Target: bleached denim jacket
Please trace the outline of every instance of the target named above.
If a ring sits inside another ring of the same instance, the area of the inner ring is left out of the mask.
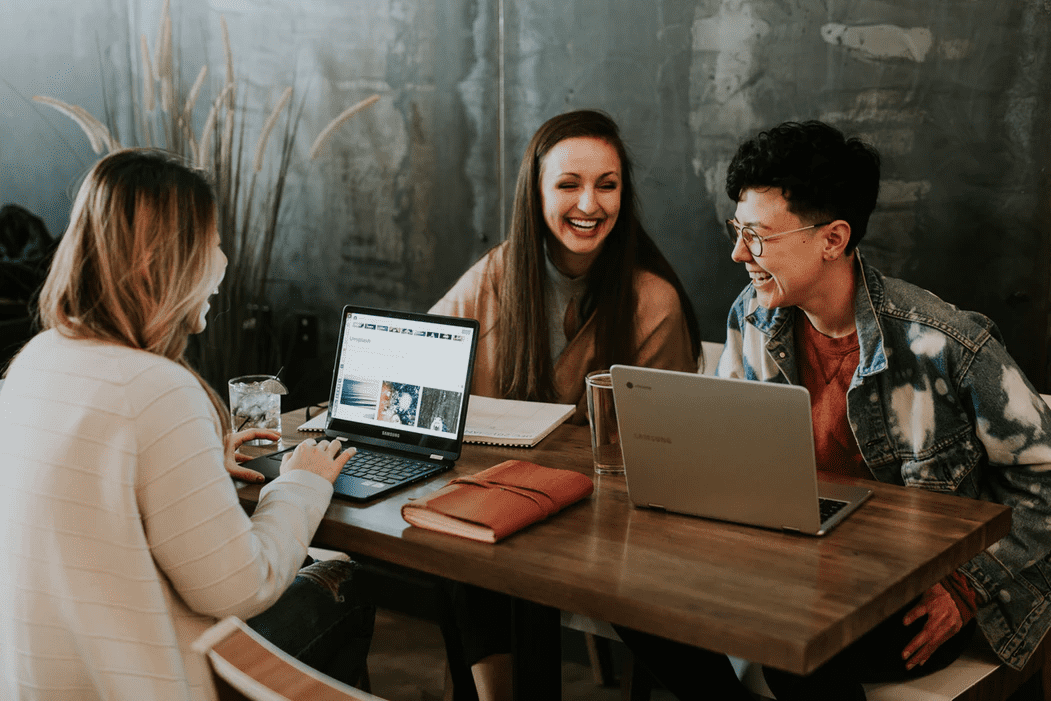
[[[1015,668],[1023,666],[1051,625],[1051,411],[1006,351],[994,322],[980,314],[960,310],[926,291],[901,280],[887,278],[863,262],[859,253],[854,309],[861,356],[847,394],[847,416],[867,466],[876,480],[1004,503],[1012,508],[1012,530],[1008,535],[960,568],[979,596],[978,624],[1002,661]],[[769,310],[759,306],[751,283],[736,300],[728,316],[727,341],[716,373],[720,376],[799,384],[794,335],[795,307]]]

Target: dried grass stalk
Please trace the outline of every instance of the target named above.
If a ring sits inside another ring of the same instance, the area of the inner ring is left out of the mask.
[[[207,163],[207,159],[213,133],[215,132],[220,107],[226,99],[228,93],[233,87],[227,86],[214,101],[210,110],[206,118],[196,156],[196,162],[199,167],[205,167]]]
[[[228,179],[233,169],[231,162],[233,139],[235,123],[234,112],[232,109],[227,109],[225,116],[225,120],[223,132],[220,143],[220,161],[223,171],[223,176]],[[232,93],[227,96],[228,102],[232,103],[234,99],[234,95]],[[236,198],[232,201],[236,202]]]
[[[264,124],[257,145],[253,162],[253,172],[257,173],[261,171],[265,149],[269,136],[281,113],[291,98],[292,92],[292,88],[287,86],[277,104]]]
[[[96,154],[101,154],[104,148],[111,151],[121,148],[112,138],[108,129],[100,122],[84,109],[74,105],[70,105],[54,98],[37,95],[32,98],[33,100],[50,106],[64,114],[75,122],[81,129],[89,140],[91,147]]]
[[[157,33],[155,41],[157,63],[153,68],[153,72],[154,80],[159,81],[161,78],[160,71],[166,36],[170,31],[170,0],[164,0],[158,22]],[[168,22],[168,26],[166,30],[166,19]]]
[[[192,130],[190,121],[182,116],[177,116],[177,124],[181,131],[184,139],[186,140],[186,149],[190,157],[196,158],[198,151],[198,147],[196,137]]]
[[[174,70],[172,53],[171,24],[170,17],[165,17],[164,24],[163,39],[157,55],[157,67],[161,88],[161,108],[166,113],[171,114],[173,110],[174,95],[173,74]]]
[[[377,102],[380,96],[376,94],[359,102],[346,110],[339,115],[323,129],[316,139],[311,147],[308,157],[312,160],[318,155],[331,135],[344,123],[359,112]]]
[[[221,32],[223,43],[226,66],[226,80],[224,89],[232,85],[234,81],[233,58],[228,28],[224,15],[220,15]],[[228,107],[232,109],[233,105],[233,96],[228,97]]]
[[[183,112],[187,121],[191,119],[193,110],[197,99],[201,90],[208,71],[207,65],[203,65],[188,95]]]
[[[145,33],[140,36],[140,42],[143,65],[143,101],[146,111],[152,111],[155,105],[154,92],[154,70],[151,64],[149,50]]]

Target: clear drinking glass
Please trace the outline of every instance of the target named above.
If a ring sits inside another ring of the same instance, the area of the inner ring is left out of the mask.
[[[274,375],[246,375],[229,380],[229,393],[232,418],[232,427],[235,432],[252,428],[262,428],[281,432],[281,395],[287,392],[282,383]],[[262,439],[249,441],[248,445],[268,445],[273,441]]]
[[[590,373],[586,376],[586,394],[593,451],[595,472],[599,474],[622,474],[624,470],[623,457],[620,444],[612,381],[609,371],[604,370]]]

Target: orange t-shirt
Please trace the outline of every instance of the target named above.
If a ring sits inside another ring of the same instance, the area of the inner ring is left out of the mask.
[[[800,379],[810,394],[816,458],[819,469],[848,476],[871,479],[872,475],[865,464],[848,421],[846,409],[846,393],[860,357],[857,331],[843,338],[829,338],[815,329],[806,314],[800,311],[798,315],[796,342]],[[969,622],[975,615],[977,596],[963,575],[955,571],[940,582],[951,596],[959,611],[963,624]]]
[[[848,336],[840,338],[830,338],[816,330],[805,313],[799,311],[796,327],[796,346],[800,378],[810,395],[817,467],[825,471],[855,477],[872,479],[872,475],[865,464],[848,421],[846,407],[846,393],[859,362],[859,344],[856,331]]]

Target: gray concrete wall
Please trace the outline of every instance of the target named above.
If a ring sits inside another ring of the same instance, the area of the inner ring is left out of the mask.
[[[501,239],[520,156],[532,132],[546,118],[572,107],[602,107],[619,121],[634,155],[646,223],[681,275],[698,309],[705,339],[720,340],[727,307],[747,279],[730,260],[719,223],[733,211],[721,188],[725,167],[741,137],[786,119],[821,118],[872,141],[884,154],[884,192],[862,251],[886,273],[914,281],[958,305],[985,312],[999,324],[1014,355],[1041,389],[1049,389],[1046,353],[1051,265],[1051,143],[1051,2],[1047,0],[666,0],[386,0],[175,0],[172,9],[185,82],[206,62],[212,70],[211,98],[223,72],[218,15],[226,15],[251,118],[258,125],[285,85],[294,84],[304,106],[272,288],[278,312],[306,308],[321,315],[324,344],[332,342],[336,310],[347,301],[425,310],[485,249]],[[160,2],[43,0],[30,7],[3,0],[0,56],[0,201],[20,203],[43,216],[54,234],[64,227],[74,180],[96,158],[74,126],[60,114],[29,106],[20,96],[47,93],[103,115],[102,84],[115,111],[127,108],[128,67],[139,52],[127,39],[144,31],[154,44]],[[307,150],[316,133],[342,108],[374,92],[381,102],[340,130],[320,159],[308,163]]]

